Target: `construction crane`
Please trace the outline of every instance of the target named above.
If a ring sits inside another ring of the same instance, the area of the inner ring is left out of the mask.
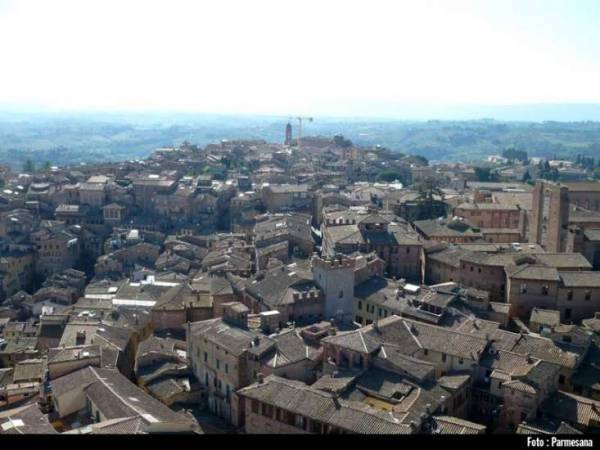
[[[302,128],[302,124],[305,120],[309,122],[310,122],[314,121],[312,117],[304,117],[299,116],[295,117],[288,117],[289,120],[297,120],[298,122],[298,136],[297,140],[298,144],[298,150],[301,151],[301,146]]]

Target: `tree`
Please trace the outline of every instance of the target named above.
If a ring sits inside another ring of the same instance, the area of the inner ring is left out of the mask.
[[[376,181],[381,182],[390,182],[399,181],[404,183],[405,177],[405,175],[401,173],[394,170],[387,170],[380,172],[377,176]]]
[[[334,138],[334,142],[338,147],[347,148],[352,147],[353,143],[348,139],[344,138],[344,136],[340,134],[341,135],[335,135]]]
[[[500,180],[497,173],[486,167],[474,167],[476,178],[477,176],[477,181],[482,182],[495,182]]]
[[[530,181],[531,181],[531,176],[528,169],[527,169],[522,178],[522,182],[526,183]]]
[[[43,170],[49,170],[51,167],[51,162],[47,160],[43,163],[42,169],[43,167]]]
[[[540,162],[539,166],[539,170],[538,177],[542,179],[553,181],[558,181],[560,176],[559,172],[557,168],[552,168],[547,160],[543,162],[544,163]]]
[[[419,194],[417,198],[418,210],[418,219],[424,220],[425,219],[431,219],[444,214],[444,207],[443,203],[444,197],[444,193],[440,188],[438,182],[431,178],[428,178],[417,185],[417,190]]]
[[[35,172],[35,165],[32,159],[27,159],[23,165],[23,171],[27,173],[31,173]]]
[[[528,155],[526,151],[522,150],[518,150],[514,147],[509,147],[505,149],[504,149],[501,155],[511,161],[513,161],[517,160],[526,163],[528,159]]]

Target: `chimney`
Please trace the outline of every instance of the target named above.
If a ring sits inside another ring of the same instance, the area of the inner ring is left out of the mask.
[[[255,347],[259,346],[260,342],[260,340],[259,336],[255,336],[252,341],[252,345]]]
[[[339,401],[339,396],[337,392],[336,391],[332,391],[331,396],[336,409],[340,409],[341,408],[341,404]]]
[[[260,372],[256,375],[257,381],[258,384],[262,384],[264,381],[264,375]]]

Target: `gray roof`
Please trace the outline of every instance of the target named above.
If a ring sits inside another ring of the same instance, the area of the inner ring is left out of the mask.
[[[575,271],[569,272],[565,271],[561,271],[560,276],[562,283],[565,287],[586,287],[595,288],[600,287],[600,272],[594,271]]]
[[[31,403],[24,406],[0,412],[0,435],[5,434],[57,434],[57,432],[50,423],[47,415],[43,414],[36,403]]]
[[[560,324],[560,312],[557,310],[551,310],[534,307],[531,312],[530,323],[534,322],[535,323],[546,325],[553,326]]]
[[[515,267],[513,266],[505,269],[510,277],[521,280],[530,280],[551,281],[556,282],[560,281],[559,273],[557,269],[553,267],[537,266],[527,264]]]
[[[446,328],[394,316],[390,316],[379,321],[376,327],[372,324],[358,330],[339,333],[325,338],[321,341],[363,353],[371,353],[380,348],[382,344],[391,344],[403,349],[404,354],[411,356],[421,349],[425,349],[474,360],[478,360],[480,355],[485,349],[488,341],[483,337],[457,332]]]
[[[367,406],[341,399],[334,399],[330,394],[306,385],[301,382],[284,379],[276,376],[269,376],[261,383],[255,383],[237,392],[248,399],[255,399],[322,423],[328,424],[351,432],[363,434],[411,434],[411,428],[389,414]]]
[[[193,421],[185,415],[175,412],[143,391],[115,369],[104,369],[87,367],[51,381],[53,393],[58,396],[76,389],[83,389],[87,398],[99,409],[102,415],[109,419],[123,418],[135,416],[140,417],[149,423],[160,422],[172,423],[193,426]]]
[[[240,328],[229,324],[220,318],[203,321],[193,322],[190,326],[192,336],[208,340],[227,350],[235,356],[240,356],[246,351],[251,351],[261,354],[274,347],[275,341],[258,332]],[[260,338],[258,347],[253,346],[253,341],[256,337]]]

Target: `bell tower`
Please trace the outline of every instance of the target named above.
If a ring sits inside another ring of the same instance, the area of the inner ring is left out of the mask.
[[[285,129],[285,139],[284,144],[286,145],[290,145],[292,140],[292,127],[291,123],[288,122]]]

